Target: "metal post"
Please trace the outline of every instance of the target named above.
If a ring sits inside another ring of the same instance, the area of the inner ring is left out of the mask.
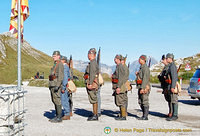
[[[18,82],[17,86],[19,91],[21,90],[21,0],[18,0]]]

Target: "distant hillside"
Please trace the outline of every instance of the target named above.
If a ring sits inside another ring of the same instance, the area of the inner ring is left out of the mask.
[[[74,68],[80,71],[81,72],[85,72],[86,66],[87,68],[88,62],[86,61],[78,60],[74,60],[73,62]],[[105,74],[111,75],[112,74],[112,70],[111,66],[109,66],[105,64],[102,64],[101,62],[101,72],[103,73],[107,73]]]
[[[0,81],[1,84],[6,83],[6,84],[13,83],[17,80],[17,39],[12,37],[9,33],[0,34],[0,78],[1,76]],[[31,45],[26,41],[24,41],[22,47],[22,73],[22,80],[27,79],[29,79],[35,75],[37,71],[41,73],[44,72],[45,79],[46,78],[48,78],[49,73],[50,69],[53,64],[53,61],[51,57],[46,54],[31,47]],[[83,73],[80,72],[76,70],[74,70],[74,74],[78,76],[78,77],[82,77]]]
[[[192,56],[191,56],[183,58],[175,59],[175,63],[178,68],[181,63],[182,65],[180,71],[180,73],[182,73],[186,72],[185,69],[186,64],[189,64],[191,67],[191,71],[188,71],[192,73],[196,71],[195,70],[200,66],[200,53],[197,54]],[[163,67],[163,64],[160,62],[156,64],[151,67],[151,72],[157,73],[161,71]]]

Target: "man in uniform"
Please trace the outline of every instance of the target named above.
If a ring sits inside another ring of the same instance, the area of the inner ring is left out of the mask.
[[[61,62],[63,63],[64,69],[64,76],[62,84],[61,98],[61,102],[64,110],[64,117],[63,115],[62,120],[70,120],[70,109],[68,91],[67,87],[68,81],[68,80],[70,77],[69,68],[67,64],[66,65],[67,61],[67,57],[63,56],[61,56]]]
[[[146,55],[141,55],[139,59],[139,62],[141,66],[140,65],[140,69],[137,73],[136,71],[136,82],[138,90],[138,102],[142,110],[143,114],[143,116],[138,119],[141,120],[148,120],[149,108],[149,101],[150,85],[150,72],[149,68],[146,63],[147,59]]]
[[[128,65],[127,67],[125,60],[126,62],[126,57],[122,57],[122,58],[121,62],[124,67],[125,73],[125,81],[127,82],[129,79],[129,70]],[[126,113],[127,111],[128,105],[128,101],[127,90],[126,92],[126,96],[125,94],[126,100]]]
[[[122,56],[120,55],[116,55],[114,60],[116,64],[116,69],[112,76],[112,79],[114,94],[116,107],[117,105],[120,109],[120,116],[119,116],[114,119],[119,120],[126,120],[127,112],[126,114],[127,98],[127,90],[125,84],[126,81],[125,72],[124,66],[121,64]]]
[[[50,88],[52,102],[54,103],[56,112],[56,117],[54,117],[53,119],[49,120],[54,123],[61,122],[62,122],[62,112],[61,97],[62,83],[64,75],[64,69],[63,65],[60,61],[60,52],[58,51],[54,51],[52,57],[54,61],[54,64],[50,71],[49,80],[49,90]]]
[[[168,91],[168,83],[166,83],[167,78],[168,74],[167,74],[169,67],[169,65],[166,59],[165,55],[163,55],[162,58],[162,62],[164,65],[164,67],[160,74],[158,76],[159,81],[161,82],[161,86],[163,90],[163,92],[162,92],[164,95],[165,99],[168,103],[169,108],[169,112],[167,116],[170,117],[172,116],[172,106],[170,92],[172,91]]]
[[[96,50],[95,48],[91,48],[88,52],[88,58],[90,61],[87,67],[84,75],[84,79],[86,80],[86,87],[88,95],[89,100],[90,102],[93,106],[93,115],[90,117],[88,117],[88,121],[97,121],[98,119],[97,111],[98,109],[98,103],[97,92],[99,87],[98,80],[99,69],[96,61]]]
[[[174,62],[174,55],[169,53],[166,56],[167,62],[169,63],[168,76],[168,89],[170,93],[171,96],[172,110],[173,108],[172,117],[168,117],[167,120],[168,121],[177,120],[178,118],[178,93],[175,93],[176,82],[178,81],[178,77],[177,68]]]

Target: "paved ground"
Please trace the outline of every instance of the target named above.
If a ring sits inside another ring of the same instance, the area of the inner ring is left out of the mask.
[[[88,122],[87,118],[91,113],[92,107],[89,103],[86,92],[85,88],[78,88],[77,92],[73,95],[74,105],[74,113],[72,118],[68,121],[64,121],[61,123],[55,124],[48,122],[49,118],[52,118],[55,112],[53,105],[50,99],[50,93],[48,88],[27,87],[24,88],[29,91],[26,95],[26,105],[28,112],[26,115],[26,121],[27,125],[25,131],[25,135],[32,136],[98,136],[102,136],[106,135],[111,136],[115,135],[119,136],[136,135],[178,135],[193,135],[200,136],[200,101],[196,100],[191,100],[187,93],[183,93],[179,98],[179,118],[177,121],[169,122],[165,120],[165,116],[168,112],[167,104],[162,94],[160,89],[156,88],[152,88],[150,96],[150,113],[148,121],[140,121],[136,119],[142,115],[142,114],[137,101],[137,92],[134,86],[133,91],[128,93],[129,100],[127,121],[117,121],[113,118],[117,115],[118,109],[114,104],[114,100],[112,96],[111,84],[105,84],[102,89],[101,93],[102,101],[102,115],[98,122]],[[111,130],[111,134],[105,134],[104,129],[105,127],[109,127]],[[155,131],[160,131],[158,130],[167,131],[180,131],[178,132],[152,132]]]

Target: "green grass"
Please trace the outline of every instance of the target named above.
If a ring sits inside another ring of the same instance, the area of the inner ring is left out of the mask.
[[[178,77],[181,77],[183,81],[184,80],[190,80],[190,79],[193,75],[193,73],[189,72],[187,72],[182,74]]]
[[[44,73],[44,78],[47,79],[49,75],[50,69],[53,65],[53,61],[51,57],[33,48],[32,49],[40,54],[40,59],[38,60],[33,57],[29,55],[24,51],[22,49],[21,56],[21,63],[22,81],[31,79],[31,78],[35,76],[36,72],[40,72],[40,75],[43,71]],[[17,77],[17,51],[16,51],[10,47],[7,43],[10,41],[17,40],[13,38],[12,37],[0,35],[0,39],[4,45],[6,49],[6,57],[0,64],[0,83],[3,84],[9,84],[16,83]],[[74,69],[74,71],[73,69],[74,75],[78,76],[79,79],[81,79],[83,75],[83,73],[78,71]],[[0,54],[1,56],[1,52]]]
[[[34,58],[23,52],[22,51],[21,58],[21,64],[22,80],[27,79],[31,79],[36,73],[38,70],[40,73],[44,72],[45,74],[45,78],[47,78],[49,73],[50,68],[53,63],[51,58],[46,56],[43,56],[47,58],[42,58],[41,61],[39,61]],[[0,78],[0,83],[4,83],[9,84],[15,82],[17,79],[17,52],[13,50],[10,46],[6,45],[5,44],[6,50],[6,58],[3,62],[3,65],[1,62],[0,66],[1,74],[0,72],[0,77],[4,77],[2,78]]]
[[[48,87],[49,81],[46,79],[32,79],[34,80],[30,80],[28,85],[30,86],[43,87]]]
[[[77,88],[78,87],[86,87],[85,82],[84,80],[74,80],[74,82]]]
[[[156,77],[158,76],[150,76],[150,82],[153,83],[160,83],[158,78]]]

